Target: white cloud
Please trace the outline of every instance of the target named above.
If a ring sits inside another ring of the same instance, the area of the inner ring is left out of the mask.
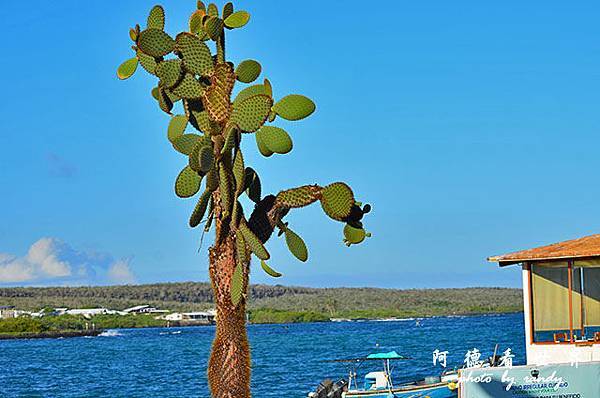
[[[33,243],[25,256],[21,257],[6,253],[0,253],[0,284],[33,284],[40,285],[57,284],[86,285],[116,283],[135,283],[136,279],[130,267],[130,259],[115,260],[110,254],[75,250],[69,245],[55,238],[45,237]]]
[[[71,275],[71,267],[66,261],[62,261],[57,258],[59,252],[57,242],[51,238],[42,238],[33,244],[30,248],[26,257],[26,260],[31,264],[38,265],[40,269],[41,273],[51,278],[54,277],[66,277]]]
[[[22,259],[2,253],[0,253],[0,283],[13,283],[26,282],[33,279],[35,276],[34,268],[27,262]]]
[[[110,266],[108,270],[108,276],[110,280],[114,283],[119,284],[131,284],[135,283],[136,279],[129,266],[129,260],[119,260]]]

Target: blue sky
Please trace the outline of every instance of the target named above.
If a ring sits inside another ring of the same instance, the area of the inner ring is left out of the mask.
[[[271,265],[285,275],[276,281],[255,269],[253,282],[322,286],[439,287],[470,286],[519,286],[521,277],[517,269],[500,270],[484,261],[490,255],[600,232],[599,136],[600,128],[600,34],[597,21],[599,2],[390,1],[377,3],[304,1],[290,2],[238,1],[235,6],[253,14],[249,25],[228,35],[228,58],[235,62],[250,58],[260,61],[278,97],[291,93],[307,94],[317,103],[317,113],[301,122],[283,124],[294,139],[295,149],[288,155],[263,159],[248,136],[245,160],[260,172],[265,193],[302,184],[343,180],[351,184],[359,199],[374,205],[366,221],[373,236],[363,245],[346,248],[342,243],[341,225],[326,218],[318,205],[289,215],[290,225],[305,238],[311,252],[308,264],[297,263],[280,240],[270,241]],[[175,198],[172,185],[185,160],[172,150],[166,138],[167,116],[158,110],[149,94],[155,81],[140,70],[126,83],[116,79],[115,68],[132,54],[127,30],[137,22],[143,24],[153,1],[56,2],[6,2],[0,11],[3,102],[0,113],[0,278],[8,285],[35,284],[75,284],[207,280],[206,240],[199,253],[199,232],[188,229],[187,220],[195,201]],[[173,34],[184,28],[195,1],[163,1],[167,14],[167,30]],[[9,275],[20,270],[21,279]]]

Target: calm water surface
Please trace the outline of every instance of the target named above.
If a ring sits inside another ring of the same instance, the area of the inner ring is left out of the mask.
[[[396,364],[394,371],[395,380],[409,380],[440,373],[442,369],[432,366],[432,352],[436,349],[449,350],[448,367],[460,366],[467,350],[477,348],[486,356],[491,356],[495,344],[499,342],[501,351],[510,347],[516,356],[515,364],[524,363],[525,355],[522,314],[485,316],[428,318],[417,321],[291,324],[287,325],[249,325],[249,333],[252,345],[253,381],[252,389],[254,398],[275,397],[304,397],[325,377],[337,378],[345,376],[346,369],[341,364],[322,362],[329,359],[363,356],[373,352],[377,344],[381,350],[395,350],[414,359]],[[0,341],[0,397],[145,397],[209,397],[206,380],[206,363],[215,327],[164,328],[111,330],[105,337],[85,338]],[[376,368],[361,367],[361,375],[367,370]]]

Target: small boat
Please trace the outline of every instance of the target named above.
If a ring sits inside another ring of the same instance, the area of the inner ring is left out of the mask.
[[[393,384],[390,362],[398,360],[406,360],[411,358],[399,355],[396,351],[383,353],[374,353],[363,358],[339,359],[331,361],[352,365],[347,379],[342,379],[334,383],[330,380],[323,381],[314,392],[308,394],[308,398],[360,398],[364,397],[373,398],[457,398],[457,390],[458,372],[447,372],[439,376],[430,376],[418,381],[398,384]],[[379,361],[383,361],[383,370],[370,372],[365,375],[363,385],[359,386],[356,369],[363,363],[367,361]]]

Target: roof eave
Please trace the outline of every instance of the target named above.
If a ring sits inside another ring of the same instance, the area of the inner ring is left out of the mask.
[[[508,258],[505,256],[494,256],[487,259],[490,262],[497,262],[500,267],[523,263],[530,262],[551,262],[555,261],[558,262],[571,260],[592,259],[600,259],[600,256],[580,255],[582,256],[561,256],[547,257],[533,258],[529,257],[519,258]]]

